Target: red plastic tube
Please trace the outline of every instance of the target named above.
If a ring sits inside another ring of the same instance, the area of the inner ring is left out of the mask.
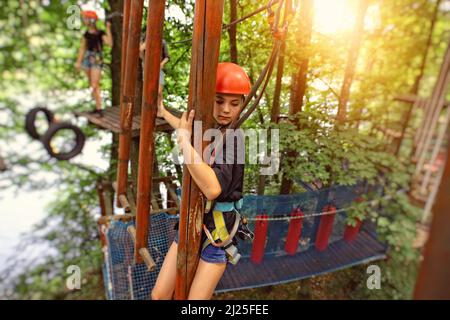
[[[332,232],[335,215],[335,213],[325,215],[321,216],[319,227],[316,238],[315,244],[316,250],[323,251],[327,248],[330,236]],[[332,205],[326,205],[322,211],[325,212],[335,212],[337,208]]]
[[[304,215],[301,209],[297,208],[292,211],[290,215],[293,219],[290,220],[288,232],[286,239],[285,248],[286,253],[290,255],[294,255],[297,250],[299,241],[301,234],[303,223],[303,217]]]
[[[267,219],[268,215],[263,214],[256,216],[255,229],[254,233],[255,235],[252,246],[251,261],[256,264],[258,264],[262,262],[264,255],[265,246],[269,221]]]

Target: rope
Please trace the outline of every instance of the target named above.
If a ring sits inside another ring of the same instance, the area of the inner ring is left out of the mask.
[[[274,5],[278,3],[281,0],[273,0],[269,2],[269,4],[262,7],[245,16],[238,19],[234,21],[229,23],[230,24],[223,25],[223,31],[224,31],[237,24],[244,21],[253,16],[263,11],[268,10]]]
[[[264,11],[269,9],[276,4],[282,0],[271,0],[268,4],[250,13],[245,16],[238,19],[222,26],[222,32],[226,31],[233,26],[246,20]],[[169,45],[174,45],[179,44],[188,43],[192,41],[192,38],[188,38],[190,39],[186,39],[167,43]]]
[[[352,209],[356,208],[356,206],[348,206],[350,207],[343,208],[336,210],[330,211],[316,212],[318,213],[305,214],[301,216],[294,216],[272,217],[268,217],[264,218],[262,217],[248,218],[246,216],[246,220],[251,221],[288,221],[298,219],[302,219],[312,217],[322,216],[334,214],[351,210]],[[389,195],[380,199],[370,200],[372,201],[359,202],[362,203],[367,203],[371,206],[375,205],[382,200],[389,200],[393,196]],[[405,191],[404,190],[400,190],[397,194],[405,193]]]

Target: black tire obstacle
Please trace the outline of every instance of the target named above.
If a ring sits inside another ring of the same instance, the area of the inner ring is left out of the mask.
[[[81,129],[76,126],[66,122],[55,122],[54,114],[51,111],[44,107],[35,107],[27,113],[25,121],[25,128],[28,134],[34,139],[41,141],[50,156],[61,161],[69,160],[81,153],[85,143],[85,137]],[[57,152],[52,146],[51,141],[60,130],[71,130],[75,135],[75,145],[69,152]],[[47,130],[44,134],[40,135],[37,131],[35,123],[37,114],[41,112],[45,115],[49,126]]]

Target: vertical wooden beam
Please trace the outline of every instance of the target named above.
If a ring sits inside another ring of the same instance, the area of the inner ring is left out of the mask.
[[[450,205],[450,143],[447,152],[447,158],[441,184],[439,190],[433,210],[433,216],[429,238],[425,246],[423,255],[423,259],[416,284],[414,296],[415,299],[450,299]]]
[[[125,72],[123,84],[123,90],[121,104],[121,130],[119,138],[119,151],[117,177],[117,198],[122,195],[126,195],[126,190],[128,178],[128,167],[130,155],[131,133],[134,106],[135,102],[135,97],[137,70],[139,59],[139,46],[142,20],[143,10],[143,0],[131,0],[130,9],[129,27],[125,54]],[[121,206],[119,202],[116,205]]]
[[[131,0],[124,0],[123,14],[122,33],[122,37],[121,60],[121,67],[120,90],[120,103],[122,100],[123,90],[125,74],[126,67],[127,49],[128,36],[129,32],[130,10],[131,4]]]
[[[192,43],[192,58],[191,62],[188,110],[195,109],[195,121],[202,121],[203,132],[212,126],[213,120],[212,114],[213,110],[215,91],[216,73],[220,46],[224,0],[197,0],[195,5],[193,38]],[[176,278],[175,299],[186,299],[198,264],[203,216],[203,198],[198,187],[192,179],[186,167],[184,165],[180,217],[180,223]],[[206,142],[202,141],[201,149],[197,151],[201,156]],[[195,139],[200,137],[192,137]]]
[[[142,262],[142,258],[139,253],[141,249],[147,247],[149,224],[150,205],[152,190],[153,166],[155,152],[154,151],[154,132],[157,109],[159,81],[164,16],[165,0],[150,0],[148,10],[146,36],[146,45],[144,65],[144,81],[143,98],[141,114],[140,139],[139,156],[139,164],[137,188],[136,240],[135,243],[135,261],[138,263]]]
[[[426,108],[430,110],[427,118],[425,120],[420,139],[415,153],[415,157],[420,157],[419,162],[416,168],[416,173],[420,172],[424,163],[426,152],[429,145],[435,132],[436,125],[440,115],[443,105],[440,105],[439,102],[441,96],[445,90],[447,84],[445,84],[446,80],[448,81],[448,73],[450,69],[450,40],[447,47],[447,48],[440,71],[439,77],[433,90],[432,96],[429,100]]]

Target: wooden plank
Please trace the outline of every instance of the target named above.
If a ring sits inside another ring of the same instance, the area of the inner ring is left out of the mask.
[[[86,118],[90,123],[100,128],[116,133],[120,133],[120,107],[109,107],[103,110],[103,117],[99,117],[98,115],[94,115],[88,112],[73,112],[77,116]],[[174,130],[164,119],[156,118],[155,131],[160,132],[171,132]],[[140,133],[140,126],[141,116],[134,116],[133,118],[131,130],[132,130],[132,137],[138,137]],[[181,116],[181,111],[178,111],[174,113]]]

